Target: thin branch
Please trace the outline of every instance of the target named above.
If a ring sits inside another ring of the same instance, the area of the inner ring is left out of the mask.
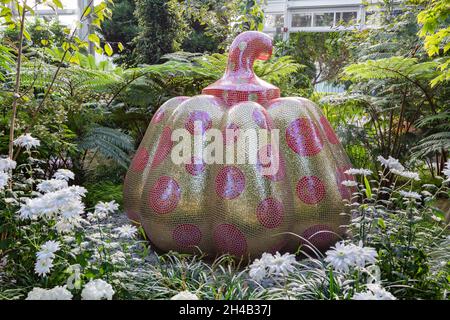
[[[21,70],[22,57],[23,45],[23,40],[25,20],[26,6],[26,0],[25,0],[23,4],[22,14],[20,18],[20,27],[19,40],[18,55],[16,67],[15,87],[14,92],[12,106],[12,111],[10,127],[9,140],[9,146],[8,155],[11,159],[13,156],[13,146],[15,126],[17,111],[17,106],[20,95],[19,90],[20,92]],[[20,17],[20,9],[19,4],[17,4],[18,8],[19,15]]]

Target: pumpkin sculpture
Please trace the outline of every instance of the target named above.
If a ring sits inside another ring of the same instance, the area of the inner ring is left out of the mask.
[[[173,250],[181,252],[202,252],[212,255],[227,253],[237,256],[253,257],[265,252],[295,250],[299,245],[314,246],[320,250],[324,250],[334,243],[345,230],[340,226],[346,224],[343,198],[349,198],[352,191],[340,183],[351,178],[345,172],[351,165],[338,139],[329,123],[315,103],[303,98],[281,98],[279,89],[257,77],[252,70],[255,59],[267,60],[272,54],[272,39],[263,33],[248,31],[237,36],[230,48],[227,70],[221,79],[204,89],[201,95],[190,97],[177,97],[169,100],[161,106],[154,116],[132,162],[125,179],[124,194],[125,209],[130,219],[141,223],[151,242],[158,248],[165,251]],[[210,129],[218,129],[224,133],[226,146],[230,141],[229,131],[233,133],[230,140],[236,139],[242,130],[251,129],[279,130],[279,142],[265,145],[258,151],[273,157],[274,150],[279,150],[278,170],[269,175],[262,172],[263,163],[218,163],[206,164],[204,160],[192,157],[191,162],[176,165],[170,156],[176,142],[171,139],[175,129],[185,129],[194,137],[194,123],[199,123],[203,146],[207,144],[204,133]]]

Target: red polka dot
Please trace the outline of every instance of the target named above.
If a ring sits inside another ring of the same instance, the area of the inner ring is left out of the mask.
[[[296,189],[296,193],[300,200],[307,204],[316,204],[323,200],[326,194],[325,187],[322,181],[318,177],[314,176],[305,176],[298,181]]]
[[[185,124],[185,128],[194,136],[195,122],[201,122],[201,132],[202,134],[212,127],[212,122],[210,117],[208,113],[204,111],[198,111],[198,110],[190,113],[187,120]]]
[[[133,171],[143,171],[148,162],[149,158],[149,154],[145,147],[141,147],[137,152],[134,157],[131,164],[131,167]]]
[[[155,124],[159,123],[163,120],[165,115],[165,111],[164,111],[160,109],[154,114],[154,115],[151,121],[151,123]]]
[[[201,159],[200,159],[193,157],[191,158],[191,162],[187,164],[185,164],[186,171],[190,174],[194,176],[200,175],[201,173],[205,171],[206,166],[205,162]]]
[[[170,152],[172,148],[173,144],[171,137],[172,131],[169,127],[165,127],[162,132],[159,139],[158,146],[153,159],[151,167],[153,168],[161,164]]]
[[[349,187],[342,185],[342,181],[349,180],[354,181],[354,177],[351,175],[345,173],[345,170],[346,171],[352,167],[350,166],[345,166],[337,169],[336,174],[336,182],[338,186],[338,189],[341,195],[342,199],[350,200],[355,188],[353,187]]]
[[[284,216],[284,210],[283,206],[281,202],[273,198],[268,198],[260,202],[256,210],[257,217],[259,222],[265,227],[271,229],[279,227],[282,224]]]
[[[333,129],[327,119],[323,116],[321,116],[320,121],[322,127],[325,133],[328,140],[331,144],[336,144],[340,143],[340,142]]]
[[[271,144],[262,147],[258,152],[258,159],[257,166],[260,171],[264,169],[263,176],[267,178],[272,181],[279,181],[285,178],[286,171],[286,167],[284,159],[282,155],[278,152],[274,152]],[[276,168],[276,156],[278,159],[278,168]],[[269,162],[266,161],[269,160]]]
[[[321,151],[323,147],[323,143],[318,126],[309,118],[303,118],[305,117],[294,120],[290,123],[286,130],[286,141],[289,147],[295,152],[301,156],[312,156],[317,154]]]
[[[238,125],[234,123],[231,123],[227,125],[227,127],[223,130],[222,135],[223,133],[223,138],[225,145],[233,143],[236,143],[238,139],[239,130],[239,126]]]
[[[183,248],[190,248],[188,247],[198,246],[201,240],[202,236],[200,229],[196,225],[192,224],[180,224],[173,230],[172,235],[173,239],[177,245]]]
[[[219,224],[214,230],[213,236],[218,251],[222,253],[229,253],[236,256],[240,256],[244,255],[247,251],[247,242],[245,236],[239,229],[239,228],[231,224]]]
[[[255,108],[252,114],[252,117],[255,122],[260,128],[264,129],[268,129],[270,130],[273,126],[272,120],[270,117],[267,113],[265,109],[261,109]]]
[[[174,210],[177,206],[180,199],[181,194],[181,190],[178,183],[172,178],[167,176],[161,176],[155,183],[151,188],[149,194],[149,204],[153,211],[159,214],[165,214],[170,212]]]
[[[221,169],[216,177],[215,183],[216,185],[216,192],[219,197],[226,199],[233,199],[238,197],[243,191],[245,187],[245,177],[242,171],[236,167],[232,166],[226,166]]]
[[[338,240],[338,236],[333,232],[331,228],[325,225],[315,225],[305,230],[302,234],[302,237],[309,241],[309,243],[302,239],[301,242],[303,245],[307,245],[311,246],[312,245],[317,249],[322,252],[326,251],[328,249]]]

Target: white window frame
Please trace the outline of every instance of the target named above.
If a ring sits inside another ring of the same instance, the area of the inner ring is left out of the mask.
[[[361,19],[362,14],[361,10],[359,6],[350,6],[348,7],[330,7],[324,8],[292,9],[288,11],[287,20],[287,25],[289,29],[289,32],[299,32],[303,31],[318,32],[329,32],[343,29],[342,27],[336,26],[336,12],[356,12],[356,17],[357,23],[352,26],[345,27],[345,29],[355,29],[360,27],[363,22]],[[292,15],[300,13],[306,13],[311,14],[311,27],[292,27]],[[333,26],[314,26],[314,14],[319,14],[321,13],[333,13]]]

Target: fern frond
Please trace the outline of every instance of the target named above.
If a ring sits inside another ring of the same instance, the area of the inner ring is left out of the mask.
[[[125,168],[128,168],[130,163],[129,152],[133,151],[133,141],[130,136],[116,129],[104,127],[93,127],[78,143],[78,147],[83,150],[96,150],[101,153],[104,157],[114,161]]]
[[[408,58],[397,56],[389,58],[376,60],[369,60],[365,62],[354,64],[349,66],[344,69],[344,73],[347,79],[352,81],[376,79],[404,79],[408,78],[415,79],[432,79],[436,74],[437,63],[433,61],[427,62],[419,63],[416,58]]]

